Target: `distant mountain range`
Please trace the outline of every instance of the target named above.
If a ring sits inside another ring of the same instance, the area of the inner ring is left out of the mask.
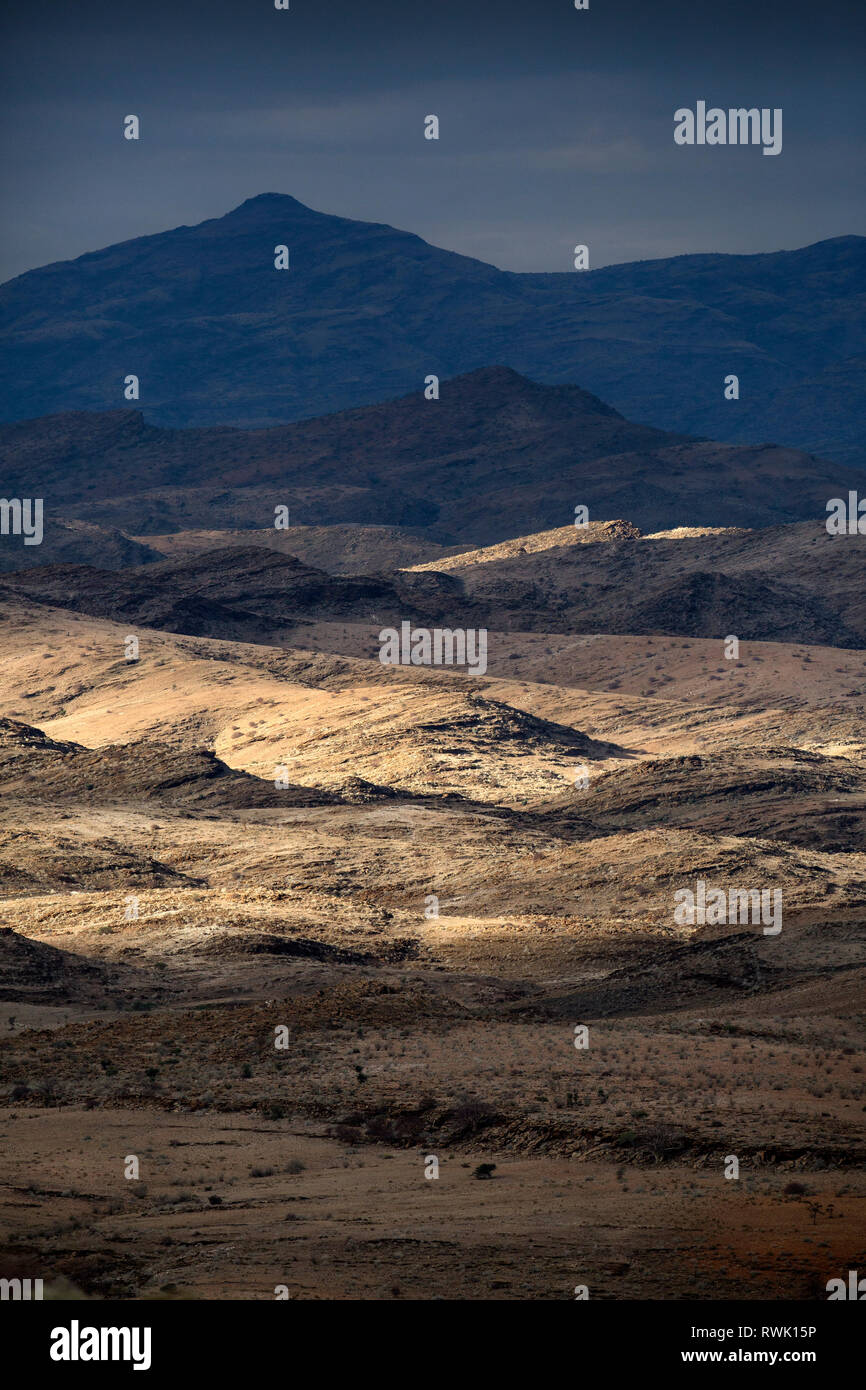
[[[0,287],[0,418],[13,421],[54,412],[121,408],[125,377],[139,376],[146,420],[165,426],[265,425],[303,419],[420,390],[427,375],[449,377],[500,362],[547,384],[578,382],[628,416],[660,428],[755,444],[772,440],[866,469],[862,425],[866,403],[866,237],[840,237],[798,250],[745,256],[703,254],[555,274],[516,274],[434,247],[404,231],[315,212],[288,196],[264,193],[218,219],[141,238],[29,272]],[[724,378],[739,376],[740,400],[724,400]],[[275,246],[289,247],[290,269],[274,269]]]
[[[586,505],[591,521],[625,517],[646,532],[684,524],[758,527],[825,516],[826,501],[862,484],[862,475],[789,447],[724,445],[634,424],[578,386],[543,386],[505,367],[489,367],[442,383],[439,400],[427,400],[420,389],[401,399],[269,429],[167,429],[147,423],[139,411],[64,414],[0,426],[3,495],[45,497],[47,521],[73,518],[145,537],[176,530],[274,527],[276,505],[288,505],[292,524],[317,525],[348,523],[423,528],[428,539],[444,544],[485,544],[574,522],[575,506]],[[73,559],[68,531],[50,556],[48,543],[27,553],[6,537],[0,568]]]

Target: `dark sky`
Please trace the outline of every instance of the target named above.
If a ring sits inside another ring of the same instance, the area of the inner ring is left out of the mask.
[[[574,243],[588,243],[591,265],[706,250],[770,251],[866,229],[864,214],[864,0],[592,0],[584,13],[565,0],[293,0],[287,13],[261,0],[6,0],[0,43],[3,233],[0,243],[0,279],[124,239],[219,215],[261,191],[287,192],[319,210],[394,225],[510,270],[569,270]],[[782,107],[784,146],[779,157],[764,157],[759,148],[680,148],[673,143],[673,111],[700,99],[717,106]],[[131,112],[142,118],[139,143],[122,139],[122,119]],[[423,117],[432,112],[441,118],[441,140],[423,140]]]

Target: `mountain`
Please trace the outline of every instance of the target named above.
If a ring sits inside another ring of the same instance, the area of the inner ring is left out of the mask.
[[[322,639],[315,625],[355,625],[356,654],[370,659],[379,655],[378,630],[407,620],[420,625],[489,629],[500,632],[658,634],[721,639],[732,633],[745,642],[783,642],[853,649],[866,645],[866,610],[862,581],[866,536],[830,537],[819,521],[752,532],[733,529],[691,538],[643,537],[635,526],[619,521],[589,527],[586,540],[574,527],[433,561],[388,575],[335,576],[264,546],[221,548],[115,572],[84,565],[43,566],[5,575],[0,597],[62,608],[132,626],[235,641],[307,645]]]
[[[304,418],[420,390],[428,373],[447,378],[499,361],[550,384],[576,380],[626,414],[676,432],[697,432],[732,441],[759,443],[771,438],[866,468],[860,429],[866,332],[866,237],[840,237],[798,250],[746,256],[694,255],[560,274],[516,274],[431,246],[409,232],[316,212],[288,196],[271,193],[250,199],[222,218],[147,236],[29,272],[0,287],[0,418],[16,419],[56,412],[110,409],[124,405],[123,380],[132,373],[141,379],[141,405],[148,419],[163,425],[264,425]],[[740,379],[740,400],[724,400],[724,378],[732,372]],[[274,269],[275,247],[289,248],[290,270]]]
[[[289,505],[291,522],[312,525],[343,523],[426,528],[427,538],[443,544],[485,544],[573,522],[575,505],[588,505],[591,520],[626,517],[644,531],[674,526],[765,526],[825,516],[826,500],[863,485],[858,473],[786,447],[728,445],[671,434],[629,421],[597,397],[576,386],[543,386],[505,367],[487,367],[443,383],[439,400],[428,401],[420,391],[390,402],[263,430],[163,428],[147,423],[141,411],[65,414],[0,426],[5,495],[42,496],[64,514],[145,537],[173,530],[273,527],[275,505]]]

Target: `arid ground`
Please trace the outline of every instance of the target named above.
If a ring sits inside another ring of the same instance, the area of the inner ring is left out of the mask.
[[[597,1299],[825,1299],[826,1281],[866,1265],[864,986],[866,951],[866,663],[862,577],[866,538],[828,536],[820,520],[759,531],[682,528],[653,538],[626,524],[538,534],[486,548],[446,547],[397,528],[297,527],[282,544],[216,531],[141,537],[167,559],[111,575],[75,564],[4,573],[0,598],[0,1190],[1,1274],[40,1277],[60,1296],[326,1299],[572,1299],[580,1285]],[[402,615],[418,623],[488,627],[487,672],[380,665],[378,632]],[[674,895],[702,880],[710,887],[782,891],[783,930],[768,935],[759,921],[681,922]],[[254,567],[264,558],[282,566],[270,590]],[[286,587],[304,582],[304,606],[286,610]]]

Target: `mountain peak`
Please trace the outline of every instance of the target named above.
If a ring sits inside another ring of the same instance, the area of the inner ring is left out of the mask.
[[[436,246],[407,231],[309,207],[291,195],[271,189],[248,198],[224,216],[141,237],[28,273],[0,288],[0,420],[121,406],[126,375],[136,375],[146,422],[164,426],[221,425],[267,427],[419,392],[430,374],[446,380],[449,403],[471,413],[489,409],[572,418],[620,411],[624,416],[732,442],[773,439],[862,467],[861,359],[866,353],[866,336],[858,306],[863,293],[865,240],[845,237],[795,253],[749,256],[693,256],[604,267],[587,274],[542,274],[507,272]],[[739,370],[748,376],[742,411],[732,409],[722,394],[725,376]],[[488,375],[453,380],[484,366]],[[277,264],[284,245],[291,263]]]
[[[291,195],[274,192],[266,192],[247,199],[227,213],[226,217],[235,217],[246,212],[293,211],[299,211],[315,216],[323,216],[327,214],[318,213],[313,209],[302,203]]]
[[[575,384],[551,385],[537,381],[506,365],[490,365],[460,374],[442,384],[451,401],[479,402],[486,408],[500,408],[506,404],[535,403],[547,411],[572,413],[576,410],[619,420],[624,418],[602,399]]]

